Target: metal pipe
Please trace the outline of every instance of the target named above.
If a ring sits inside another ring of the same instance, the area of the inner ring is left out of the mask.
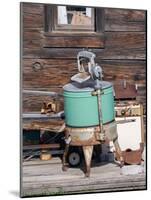
[[[103,121],[102,115],[101,102],[101,94],[102,94],[104,93],[100,90],[102,89],[97,89],[96,91],[92,92],[92,96],[93,95],[97,96],[98,108],[99,122],[100,132],[100,136],[101,134],[100,140],[104,140],[105,134],[104,135]]]
[[[122,124],[131,122],[135,122],[137,120],[133,119],[125,119],[123,120],[119,120],[115,122],[118,124]]]
[[[101,93],[100,89],[98,89],[97,92],[98,106],[99,120],[100,129],[101,133],[104,131],[103,128],[103,123],[102,116],[101,103],[101,95],[100,97]]]
[[[25,120],[44,120],[57,119],[61,119],[62,115],[63,115],[64,111],[62,111],[60,112],[55,114],[47,115],[49,114],[45,115],[47,114],[33,113],[24,113],[22,114],[22,118]]]
[[[54,96],[52,97],[58,96],[62,96],[62,94],[59,94],[55,92],[43,91],[29,90],[23,90],[23,93],[26,94],[39,95]]]

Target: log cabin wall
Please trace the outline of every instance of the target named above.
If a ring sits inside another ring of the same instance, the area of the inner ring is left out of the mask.
[[[23,3],[21,5],[22,21],[22,36],[23,41],[22,62],[22,66],[23,80],[22,85],[23,89],[50,91],[62,92],[63,85],[69,82],[71,76],[77,72],[77,65],[76,60],[77,52],[83,48],[81,41],[85,44],[86,47],[90,47],[97,57],[97,63],[102,66],[104,73],[104,79],[114,83],[126,79],[129,83],[138,83],[138,100],[143,103],[145,109],[146,111],[146,11],[140,10],[132,10],[120,9],[104,8],[104,25],[103,36],[91,37],[91,35],[84,40],[82,36],[74,37],[70,37],[70,41],[63,34],[58,37],[54,36],[48,37],[45,31],[45,4]],[[49,101],[50,97],[27,95],[23,95],[23,112],[40,111],[41,107],[43,101]]]

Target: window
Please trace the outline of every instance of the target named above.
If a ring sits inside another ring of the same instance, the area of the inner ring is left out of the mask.
[[[68,48],[104,48],[104,9],[102,8],[93,8],[81,6],[67,6],[45,5],[45,28],[43,42],[43,47],[52,48],[54,47],[59,48],[65,47]]]
[[[57,30],[72,31],[70,30],[77,31],[94,31],[94,9],[92,8],[76,6],[57,6],[57,10],[55,18],[56,19],[55,28],[56,32]]]

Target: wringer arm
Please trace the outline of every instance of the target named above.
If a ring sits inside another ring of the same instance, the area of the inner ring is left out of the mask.
[[[94,80],[98,79],[101,80],[103,76],[102,73],[102,68],[98,65],[96,64],[94,58],[97,56],[93,53],[88,51],[80,51],[77,56],[78,67],[78,71],[81,73],[88,72],[89,76]],[[87,68],[86,70],[82,64],[82,60],[83,60],[87,61],[87,65],[86,68]]]

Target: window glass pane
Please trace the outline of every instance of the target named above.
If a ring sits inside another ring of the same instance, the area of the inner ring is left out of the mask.
[[[58,7],[57,13],[58,11],[57,21],[58,19],[58,25],[84,25],[89,26],[87,25],[92,25],[92,8],[82,7],[78,6],[80,7],[70,6],[58,6],[57,9]]]

